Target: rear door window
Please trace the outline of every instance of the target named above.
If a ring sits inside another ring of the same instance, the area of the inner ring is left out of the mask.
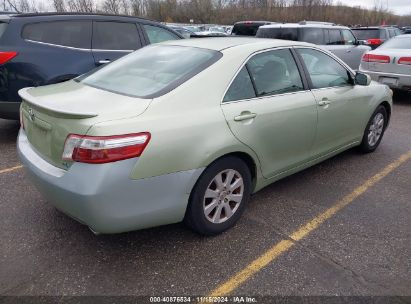
[[[93,49],[110,50],[134,50],[138,49],[142,46],[140,38],[136,24],[132,23],[120,22],[99,22],[94,22],[93,29]]]
[[[257,96],[266,96],[294,92],[299,91],[304,89],[299,71],[290,50],[286,49],[270,51],[255,55],[248,61],[247,65],[254,83]]]
[[[301,39],[299,40],[306,42],[315,44],[320,45],[325,45],[324,30],[320,28],[302,28],[301,31]]]
[[[329,32],[329,40],[328,45],[343,45],[344,43],[344,41],[342,39],[341,33],[340,30],[336,29],[330,29]]]
[[[144,28],[147,34],[149,40],[151,44],[155,43],[159,43],[164,41],[181,39],[178,36],[171,32],[163,28],[156,26],[147,25],[143,25]]]
[[[83,21],[55,21],[34,23],[28,24],[23,28],[22,35],[23,39],[52,44],[71,47],[89,49],[91,48],[91,34],[92,30],[91,21]]]

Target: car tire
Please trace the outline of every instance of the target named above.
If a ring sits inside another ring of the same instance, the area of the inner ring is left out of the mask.
[[[198,180],[191,193],[184,221],[191,229],[200,234],[210,236],[219,234],[235,225],[243,212],[251,196],[252,179],[250,170],[246,164],[239,158],[230,156],[219,159],[206,168]]]
[[[375,111],[371,117],[365,129],[362,141],[360,145],[360,150],[365,153],[369,153],[375,151],[379,145],[383,137],[388,121],[388,117],[387,112],[385,107],[380,105]]]

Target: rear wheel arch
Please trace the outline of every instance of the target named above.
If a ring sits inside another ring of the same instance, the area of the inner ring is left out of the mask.
[[[230,157],[235,157],[243,161],[247,166],[250,171],[250,172],[252,179],[252,190],[254,190],[256,185],[258,173],[257,161],[248,153],[241,151],[237,151],[233,152],[227,153],[216,158],[211,162],[207,165],[207,167],[211,165],[217,161],[223,158]]]
[[[388,118],[387,124],[387,126],[390,120],[391,114],[391,108],[390,104],[386,101],[384,101],[380,103],[377,107],[378,108],[379,106],[383,106],[386,110]]]

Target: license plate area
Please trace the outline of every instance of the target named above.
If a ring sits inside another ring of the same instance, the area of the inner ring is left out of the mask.
[[[26,131],[28,139],[32,146],[33,146],[42,154],[48,157],[51,157],[51,126],[47,122],[43,121],[38,118],[35,119],[38,121],[30,121],[29,126],[26,127]]]
[[[387,85],[391,85],[396,86],[398,82],[398,79],[397,78],[389,77],[380,77],[379,80],[379,82]]]

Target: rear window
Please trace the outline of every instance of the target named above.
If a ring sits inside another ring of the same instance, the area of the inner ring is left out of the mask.
[[[7,26],[7,23],[1,22],[0,23],[0,39],[1,37],[5,31]]]
[[[91,49],[91,21],[52,21],[50,22],[43,22],[28,24],[23,28],[22,37],[24,39],[41,42],[70,47]]]
[[[239,24],[235,24],[232,31],[232,35],[247,36],[255,36],[260,26],[264,25],[265,24],[257,23],[243,23]]]
[[[409,38],[402,37],[398,38],[393,38],[387,41],[381,45],[378,49],[411,49],[411,37]]]
[[[81,82],[87,85],[112,92],[129,96],[144,98],[155,98],[167,93],[194,76],[221,58],[222,54],[216,51],[205,49],[189,47],[158,45],[153,45],[141,49],[89,74],[85,74],[75,80]]]
[[[298,33],[297,28],[272,28],[266,27],[268,28],[260,28],[257,33],[257,37],[262,38],[269,38],[278,39],[289,40],[298,41]]]
[[[378,29],[352,29],[352,31],[357,38],[357,39],[362,40],[375,39],[386,38],[384,37],[380,37],[380,30]]]

